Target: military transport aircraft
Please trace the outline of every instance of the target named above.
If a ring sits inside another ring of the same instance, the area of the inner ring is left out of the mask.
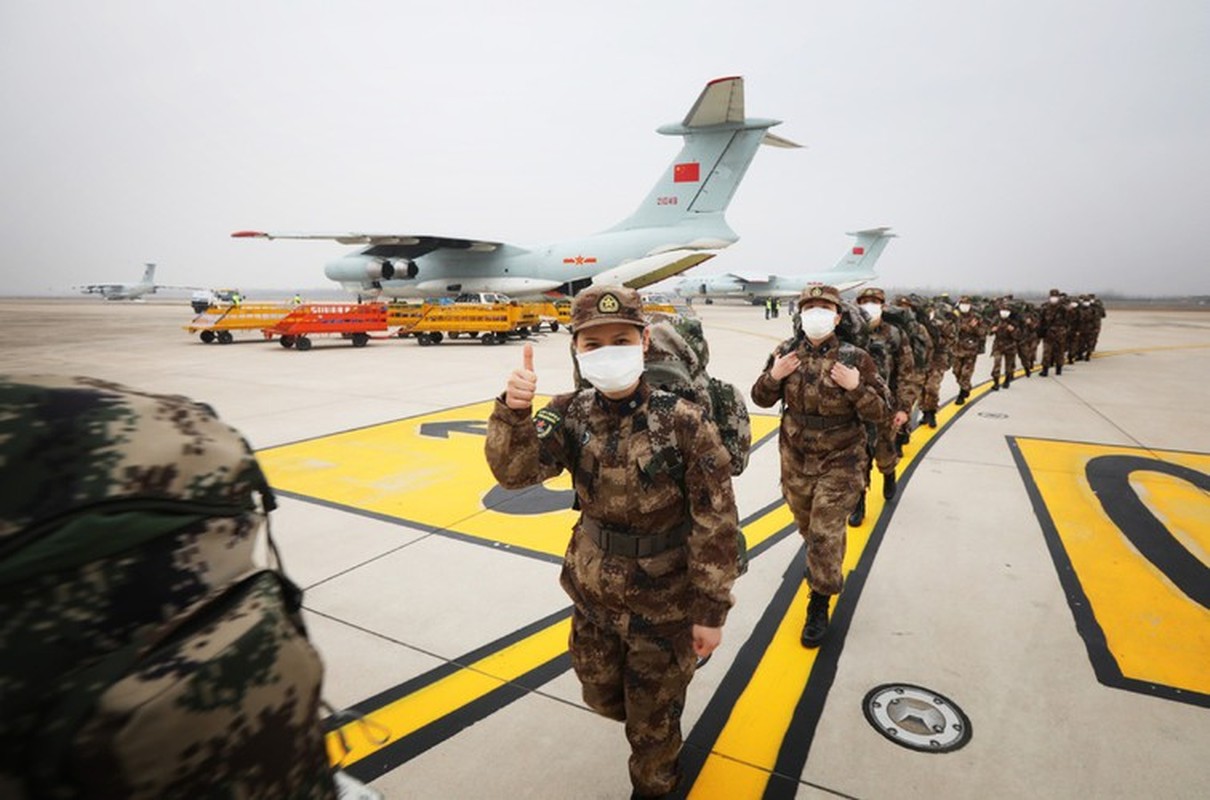
[[[107,283],[83,285],[72,287],[86,294],[99,294],[107,300],[135,300],[154,293],[159,289],[178,289],[191,290],[199,287],[179,286],[172,286],[154,283],[154,278],[156,267],[156,263],[146,263],[142,279],[137,283]]]
[[[714,298],[741,298],[754,302],[769,298],[795,298],[808,283],[825,283],[835,286],[841,291],[855,288],[877,277],[873,267],[890,239],[896,236],[887,226],[846,233],[857,238],[852,246],[830,270],[790,275],[775,275],[764,273],[732,272],[728,274],[681,278],[673,288],[681,296],[704,296],[708,302]]]
[[[778,120],[745,117],[743,77],[726,77],[708,83],[682,122],[659,127],[658,133],[684,137],[683,147],[633,215],[603,232],[579,238],[529,246],[476,239],[407,234],[337,233],[315,234],[242,231],[231,234],[237,238],[292,239],[322,239],[367,246],[326,265],[324,275],[363,296],[430,297],[470,292],[500,292],[518,298],[550,292],[573,294],[591,283],[624,283],[637,289],[677,274],[714,256],[714,252],[739,240],[724,219],[725,210],[761,143],[787,148],[800,146],[768,132]]]

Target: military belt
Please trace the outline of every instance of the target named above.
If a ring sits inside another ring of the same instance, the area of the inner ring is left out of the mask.
[[[846,426],[857,421],[856,416],[852,414],[830,415],[817,415],[805,414],[787,411],[786,414],[807,429],[816,430],[827,430]]]
[[[641,558],[656,555],[684,545],[693,524],[687,520],[679,526],[669,531],[651,534],[636,534],[605,525],[590,516],[583,515],[581,519],[580,530],[607,554],[635,558]]]

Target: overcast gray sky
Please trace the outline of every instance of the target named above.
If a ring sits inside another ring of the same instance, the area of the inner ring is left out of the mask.
[[[398,232],[476,237],[527,244],[599,231],[632,212],[678,149],[681,140],[655,134],[658,125],[681,120],[708,79],[744,75],[748,115],[784,120],[774,132],[807,145],[803,151],[761,148],[727,215],[741,241],[698,269],[704,273],[739,270],[787,273],[831,267],[849,243],[844,231],[889,224],[898,234],[879,263],[883,283],[892,285],[1177,294],[1210,293],[1210,4],[1202,0],[875,0],[760,2],[706,0],[587,3],[480,0],[205,2],[0,0],[0,259],[7,293],[64,290],[77,283],[138,279],[143,261],[158,262],[160,282],[289,289],[328,286],[322,264],[350,249],[334,243],[231,240],[234,230]]]

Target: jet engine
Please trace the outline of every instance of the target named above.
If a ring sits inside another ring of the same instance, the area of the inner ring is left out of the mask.
[[[391,261],[384,259],[346,258],[332,262],[325,266],[325,276],[333,281],[342,282],[357,282],[376,281],[393,278],[397,270]]]

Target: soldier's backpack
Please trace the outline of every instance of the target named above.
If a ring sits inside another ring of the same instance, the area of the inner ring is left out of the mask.
[[[736,385],[708,375],[709,349],[699,319],[678,316],[654,315],[649,325],[650,345],[645,357],[645,375],[650,386],[674,393],[703,407],[718,428],[723,444],[731,458],[732,475],[740,475],[747,466],[751,441],[751,424],[743,394]]]
[[[931,348],[931,343],[927,337],[927,333],[923,326],[915,319],[915,315],[908,309],[891,305],[885,305],[881,314],[883,319],[898,328],[900,332],[911,348],[914,362],[919,370],[927,366]]]
[[[0,632],[0,785],[7,796],[67,798],[336,797],[318,713],[322,663],[307,638],[300,615],[301,593],[277,568],[257,566],[252,556],[273,497],[247,442],[207,407],[183,397],[150,394],[87,378],[0,376]]]

